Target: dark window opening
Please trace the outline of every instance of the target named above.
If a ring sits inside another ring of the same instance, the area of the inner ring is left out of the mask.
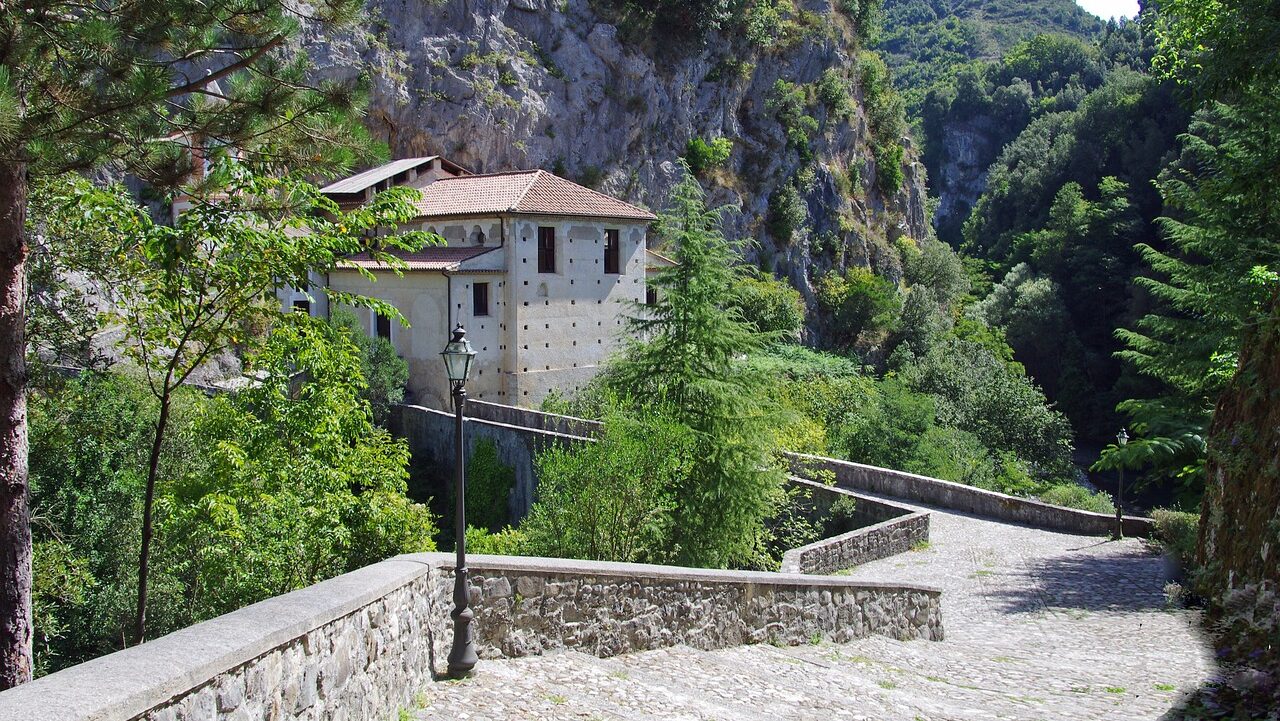
[[[389,342],[391,338],[391,320],[389,317],[378,314],[376,317],[376,335],[381,338],[386,338]]]
[[[296,299],[292,301],[292,306],[293,310],[299,312],[310,315],[311,311],[311,301],[307,299]]]
[[[656,288],[648,287],[646,291],[645,301],[646,305],[653,306],[657,305],[658,300]]]
[[[539,227],[538,232],[538,273],[554,273],[556,270],[555,227]]]
[[[604,272],[607,274],[618,274],[620,265],[620,244],[619,231],[615,229],[605,231],[605,236],[606,240],[604,250]]]
[[[489,283],[473,283],[473,316],[489,316]]]

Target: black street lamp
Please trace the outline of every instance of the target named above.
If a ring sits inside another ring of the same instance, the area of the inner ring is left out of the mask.
[[[1116,508],[1116,523],[1113,537],[1118,540],[1123,538],[1123,498],[1124,476],[1124,468],[1121,464],[1118,468],[1119,477],[1117,489]],[[1126,430],[1123,427],[1119,432],[1116,437],[1118,448],[1123,449],[1126,445],[1129,438]]]
[[[465,455],[463,422],[466,397],[465,384],[476,353],[466,339],[464,327],[458,323],[449,342],[441,353],[450,383],[456,418],[455,445],[456,473],[455,514],[455,534],[456,554],[454,596],[455,608],[451,614],[454,621],[454,634],[452,647],[448,657],[448,675],[453,678],[465,677],[478,662],[471,624],[474,615],[468,604],[468,572],[465,553],[465,532],[466,528],[465,507],[466,484],[465,477]]]

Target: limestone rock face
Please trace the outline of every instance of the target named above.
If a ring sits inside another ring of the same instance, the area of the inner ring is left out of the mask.
[[[932,180],[932,186],[939,201],[934,218],[939,235],[954,243],[958,243],[960,228],[986,187],[988,169],[1001,150],[997,139],[1000,135],[992,118],[982,116],[962,122],[949,123],[944,128],[940,158]]]
[[[887,198],[877,189],[861,92],[851,81],[855,113],[838,119],[816,99],[808,107],[820,127],[813,140],[815,172],[802,174],[802,196],[808,207],[808,224],[787,244],[770,238],[766,222],[770,195],[804,168],[769,104],[775,80],[812,84],[831,66],[856,79],[857,48],[847,19],[834,13],[828,0],[797,2],[823,20],[782,49],[760,50],[738,37],[714,35],[698,47],[628,39],[584,0],[369,0],[372,22],[365,28],[338,36],[307,35],[306,47],[322,78],[350,79],[367,70],[373,81],[368,126],[389,143],[395,157],[440,153],[476,173],[539,166],[627,200],[660,210],[678,176],[677,162],[692,137],[732,139],[735,148],[728,163],[703,180],[714,203],[740,206],[742,212],[726,215],[727,236],[756,239],[748,259],[792,280],[810,299],[813,273],[835,265],[867,264],[892,277],[897,272],[890,242],[902,234],[920,238],[930,232],[924,209],[924,174],[909,147],[902,190]],[[850,167],[860,181],[849,190]]]

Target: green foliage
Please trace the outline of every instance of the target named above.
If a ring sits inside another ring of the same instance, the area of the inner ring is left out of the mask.
[[[794,182],[784,182],[777,187],[769,197],[768,214],[768,225],[770,233],[781,243],[790,244],[796,231],[803,227],[808,218],[808,208]]]
[[[873,137],[873,146],[883,148],[898,143],[906,129],[904,116],[905,108],[903,100],[893,87],[891,74],[884,62],[875,52],[862,51],[857,59],[864,104]]]
[[[778,41],[782,28],[782,18],[777,5],[773,0],[756,0],[747,10],[744,29],[746,38],[752,45],[765,49],[773,47]]]
[[[670,208],[659,216],[659,231],[677,264],[659,272],[652,282],[659,292],[656,306],[635,305],[626,325],[631,339],[609,372],[608,383],[622,397],[641,405],[642,413],[660,409],[692,432],[695,444],[688,476],[676,489],[680,503],[675,512],[673,538],[677,562],[712,567],[750,563],[781,485],[783,475],[773,454],[776,412],[762,392],[767,382],[739,359],[760,349],[769,336],[761,333],[733,307],[734,289],[742,274],[735,245],[725,239],[720,229],[720,211],[706,208],[702,189],[689,173],[673,191]]]
[[[321,323],[299,317],[279,325],[249,369],[260,372],[258,384],[236,394],[211,399],[183,388],[172,399],[171,419],[159,465],[155,542],[148,620],[151,632],[159,635],[404,551],[429,550],[435,530],[425,510],[403,498],[407,448],[371,423],[368,407],[360,398],[360,353],[343,335]],[[116,650],[132,630],[143,491],[159,403],[142,380],[124,375],[85,375],[44,386],[30,398],[32,499],[35,519],[37,652],[42,672],[55,670]],[[308,380],[299,385],[294,372],[304,371]]]
[[[515,469],[499,460],[496,444],[490,439],[478,439],[467,462],[467,519],[481,530],[492,532],[499,531],[508,521],[508,507],[509,495],[515,484]]]
[[[709,170],[720,167],[727,162],[732,152],[733,144],[729,139],[721,137],[708,142],[696,136],[689,141],[684,157],[693,173],[700,175]]]
[[[363,385],[360,351],[343,334],[318,321],[296,314],[277,325],[260,352],[251,359],[250,368],[261,380],[233,396],[220,396],[208,402],[194,422],[193,435],[203,440],[208,468],[164,480],[158,505],[158,538],[174,540],[158,549],[159,565],[183,580],[184,591],[192,600],[185,611],[191,621],[213,616],[403,552],[432,550],[435,529],[426,508],[405,499],[408,456],[407,444],[373,425],[368,406],[358,396]],[[299,370],[305,374],[300,386],[294,378]]]
[[[398,355],[390,341],[384,338],[368,335],[354,313],[344,309],[339,309],[331,312],[330,323],[347,334],[348,338],[360,349],[362,360],[362,374],[367,384],[360,397],[370,404],[375,424],[385,424],[391,407],[403,401],[409,374],[407,362]]]
[[[853,112],[854,108],[847,81],[836,68],[826,68],[816,84],[816,92],[818,100],[824,104],[836,117],[844,117]]]
[[[10,48],[0,64],[0,107],[9,109],[0,125],[0,137],[15,162],[27,162],[34,174],[56,174],[70,170],[89,170],[108,158],[148,182],[170,187],[186,180],[197,160],[189,151],[236,147],[242,149],[247,163],[285,167],[305,161],[309,173],[346,169],[373,144],[359,122],[360,90],[354,83],[312,82],[308,58],[297,48],[281,53],[301,31],[295,8],[281,2],[263,2],[247,8],[240,2],[172,0],[145,6],[86,6],[66,14],[58,3],[46,2],[0,11]],[[359,18],[363,4],[354,0],[336,0],[319,6],[311,17],[320,27],[345,26]]]
[[[1049,407],[1042,393],[1025,377],[1002,361],[981,344],[955,339],[949,339],[934,346],[928,353],[905,364],[898,372],[910,389],[935,396],[938,423],[974,434],[983,445],[993,451],[1011,453],[1028,464],[1034,477],[1048,480],[1071,478],[1072,432],[1064,416]]]
[[[693,432],[682,424],[653,414],[640,421],[616,413],[606,418],[603,436],[596,442],[574,446],[553,446],[538,454],[535,464],[539,480],[536,501],[519,529],[533,555],[598,560],[663,562],[676,557],[698,557],[697,551],[680,548],[682,537],[674,531],[681,491],[688,489],[698,442]]]
[[[497,531],[489,531],[479,528],[468,526],[465,537],[466,548],[469,554],[505,555],[510,556],[532,555],[530,551],[527,535],[523,530],[510,527],[505,527]]]
[[[1154,522],[1154,535],[1168,554],[1187,572],[1191,572],[1195,562],[1200,520],[1200,514],[1161,508],[1151,510],[1151,517]]]
[[[780,339],[797,340],[805,319],[805,307],[800,293],[787,283],[768,276],[743,275],[735,285],[735,295],[730,302],[747,322],[752,323],[759,332],[774,335]]]
[[[1039,500],[1054,505],[1111,515],[1116,512],[1110,495],[1104,492],[1091,492],[1084,486],[1074,483],[1064,483],[1055,485],[1038,495]]]
[[[808,163],[813,157],[812,140],[819,127],[817,120],[810,115],[808,109],[809,102],[803,87],[780,78],[773,85],[766,107],[773,112],[783,129],[788,148],[797,152],[802,163]]]
[[[873,155],[876,165],[876,179],[878,187],[888,196],[896,193],[900,190],[905,179],[905,174],[903,169],[904,151],[903,147],[895,142],[887,145],[873,147]]]
[[[843,275],[833,271],[822,276],[817,283],[818,302],[829,318],[829,341],[834,347],[847,348],[860,341],[869,343],[894,328],[902,307],[902,300],[894,283],[864,268],[854,266],[847,269]]]

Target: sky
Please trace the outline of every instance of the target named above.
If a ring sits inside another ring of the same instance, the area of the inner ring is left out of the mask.
[[[1104,19],[1124,17],[1134,18],[1138,11],[1138,0],[1076,0],[1078,5],[1090,12]]]

